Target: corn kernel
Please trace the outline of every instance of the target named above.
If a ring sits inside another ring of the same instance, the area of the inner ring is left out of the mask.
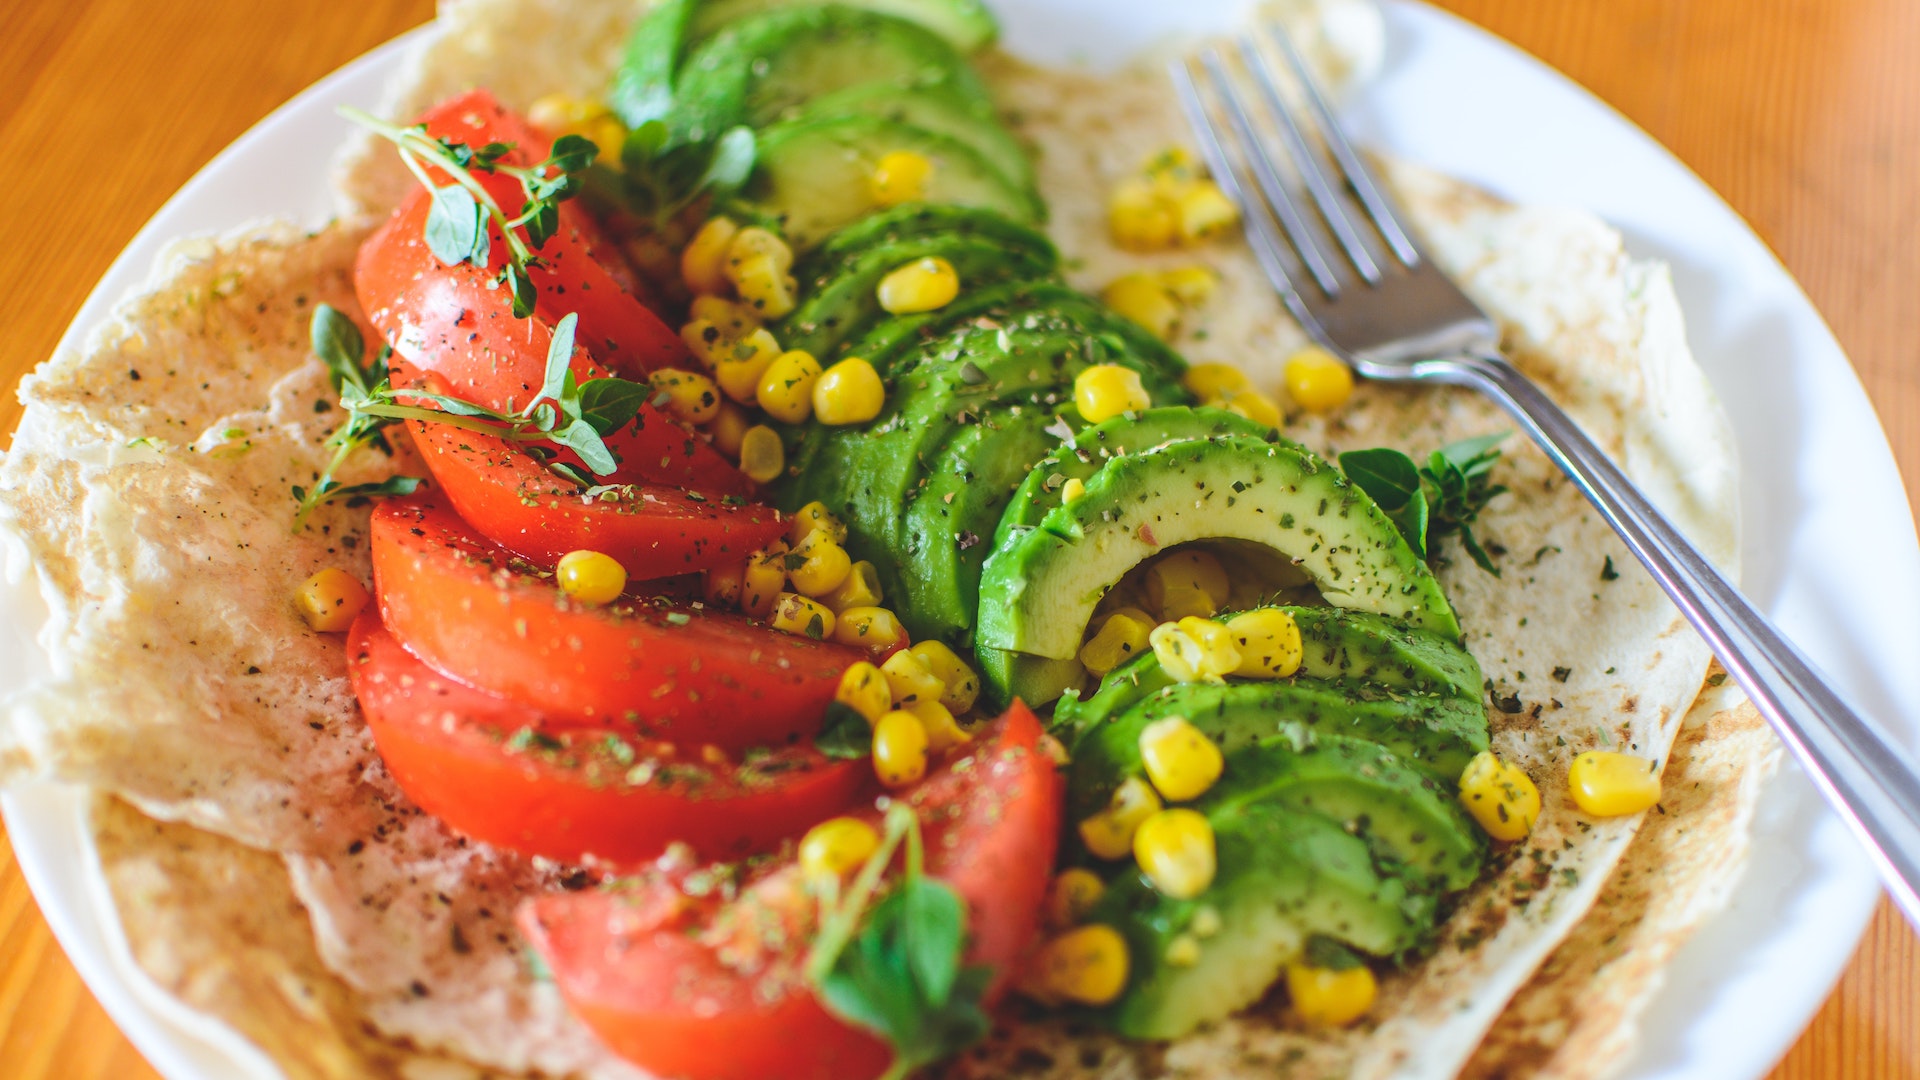
[[[877,666],[865,661],[853,663],[844,673],[836,690],[835,700],[852,708],[871,723],[891,709],[891,691],[885,678]]]
[[[933,675],[941,680],[945,687],[940,699],[945,706],[958,715],[970,711],[978,695],[979,681],[977,673],[954,653],[945,643],[937,640],[928,640],[911,646],[909,651],[919,657]]]
[[[776,541],[750,557],[744,567],[740,605],[743,612],[753,618],[763,619],[770,616],[785,584],[787,545],[781,541]]]
[[[868,649],[876,653],[892,649],[906,641],[907,635],[894,612],[874,605],[845,608],[838,613],[833,638],[838,643]]]
[[[1166,674],[1178,682],[1223,682],[1225,676],[1234,672],[1240,664],[1240,657],[1230,632],[1222,623],[1190,616],[1176,622],[1162,623],[1149,634],[1149,642]]]
[[[1596,818],[1636,814],[1651,808],[1659,802],[1662,790],[1658,761],[1618,752],[1590,751],[1576,756],[1569,771],[1569,785],[1574,801],[1583,812]]]
[[[876,567],[869,561],[861,560],[853,563],[847,579],[837,588],[820,599],[836,612],[843,613],[852,608],[877,607],[884,598]]]
[[[1079,923],[1104,894],[1105,886],[1099,877],[1090,870],[1076,867],[1061,871],[1051,882],[1044,910],[1045,922],[1050,928],[1063,930]]]
[[[1215,837],[1210,822],[1203,814],[1186,807],[1159,810],[1140,823],[1133,838],[1132,849],[1141,871],[1159,892],[1173,899],[1191,899],[1200,895],[1211,885],[1216,873]]]
[[[688,290],[696,294],[722,294],[730,291],[730,283],[725,273],[729,248],[740,230],[737,223],[723,216],[716,216],[708,219],[694,235],[682,253],[680,262],[681,276]]]
[[[714,378],[722,392],[729,398],[742,404],[752,404],[756,402],[760,384],[767,371],[781,354],[780,346],[772,334],[763,328],[757,328],[738,339],[721,338],[709,351],[713,366]]]
[[[1194,180],[1175,198],[1177,231],[1181,241],[1188,244],[1195,243],[1234,227],[1239,219],[1237,207],[1216,184],[1209,180]]]
[[[776,419],[789,423],[799,423],[807,419],[812,409],[812,389],[822,373],[819,363],[810,353],[800,350],[784,352],[766,368],[758,383],[755,397],[761,408]]]
[[[837,880],[862,867],[879,848],[880,836],[872,825],[860,819],[849,817],[838,817],[819,823],[807,832],[799,845],[798,856],[803,871],[808,878]]]
[[[1149,648],[1149,636],[1155,626],[1150,619],[1138,618],[1123,611],[1106,616],[1095,635],[1086,642],[1079,654],[1080,663],[1090,672],[1101,677]]]
[[[714,448],[731,458],[737,459],[740,454],[745,434],[753,425],[750,415],[738,405],[730,401],[722,401],[716,413],[706,426]]]
[[[1197,964],[1201,957],[1201,943],[1194,935],[1184,933],[1175,936],[1169,943],[1163,955],[1163,959],[1170,967],[1191,967]]]
[[[819,640],[829,639],[833,631],[836,617],[832,611],[810,598],[794,592],[779,592],[769,622],[774,629]]]
[[[1289,677],[1297,671],[1303,658],[1303,644],[1297,623],[1288,612],[1272,608],[1262,608],[1231,617],[1226,623],[1242,659],[1234,674],[1249,678],[1274,679]]]
[[[895,269],[883,278],[877,288],[878,303],[890,314],[910,314],[932,311],[944,307],[957,297],[960,283],[956,270],[947,260],[935,256],[914,260]]]
[[[721,400],[718,389],[713,380],[705,375],[673,368],[663,368],[653,371],[648,378],[649,384],[655,393],[654,400],[657,406],[663,396],[665,409],[676,417],[690,424],[702,424],[713,418],[718,412]]]
[[[894,151],[884,154],[878,161],[870,178],[870,192],[875,205],[889,207],[924,199],[935,168],[933,161],[924,155],[913,151]]]
[[[1175,621],[1189,616],[1210,617],[1225,604],[1231,592],[1231,582],[1219,558],[1204,550],[1187,547],[1159,557],[1148,567],[1143,577],[1147,603],[1165,620]]]
[[[1085,847],[1097,858],[1115,860],[1127,857],[1133,850],[1134,836],[1141,823],[1162,809],[1162,801],[1152,787],[1142,778],[1128,776],[1115,790],[1107,807],[1083,820],[1078,824],[1078,833]]]
[[[1138,742],[1143,764],[1149,779],[1163,798],[1169,801],[1188,801],[1198,797],[1211,787],[1223,772],[1224,760],[1219,747],[1203,732],[1183,717],[1173,716],[1150,723],[1141,732]]]
[[[596,160],[619,168],[620,151],[626,132],[625,127],[603,103],[589,98],[578,98],[562,94],[552,94],[538,99],[528,107],[528,119],[547,134],[557,136],[570,134],[584,137],[594,142],[598,150]]]
[[[1233,365],[1215,362],[1191,365],[1183,377],[1183,383],[1188,390],[1203,401],[1220,398],[1249,389],[1249,380],[1241,369]]]
[[[759,258],[769,259],[772,267],[783,275],[792,269],[794,258],[792,250],[785,240],[771,230],[757,226],[749,226],[738,231],[733,237],[728,247],[727,265],[731,266]]]
[[[1148,180],[1135,178],[1124,181],[1116,187],[1109,201],[1108,214],[1109,233],[1115,244],[1123,249],[1134,251],[1153,251],[1172,247],[1178,235],[1179,223],[1176,208],[1159,194]]]
[[[930,752],[940,753],[971,742],[973,737],[959,725],[952,711],[939,701],[918,701],[907,707],[921,722],[926,733]]]
[[[1344,1027],[1360,1019],[1373,1005],[1377,992],[1377,982],[1371,970],[1363,964],[1340,970],[1295,963],[1288,966],[1286,980],[1294,1011],[1308,1024],[1323,1027]]]
[[[1068,478],[1061,487],[1061,497],[1063,506],[1077,501],[1085,494],[1086,488],[1085,484],[1080,478]]]
[[[796,559],[790,559],[788,575],[794,590],[810,598],[820,598],[841,585],[851,572],[851,560],[844,548],[834,540],[828,529],[814,529],[792,549]]]
[[[887,658],[880,667],[889,681],[895,706],[904,708],[921,701],[938,701],[945,695],[945,685],[921,656],[910,651],[900,651]]]
[[[1282,425],[1284,417],[1277,403],[1269,396],[1256,390],[1242,390],[1225,396],[1223,403],[1228,410],[1267,427],[1277,428]]]
[[[1066,1001],[1092,1006],[1106,1005],[1118,998],[1126,986],[1129,974],[1129,955],[1126,941],[1118,931],[1104,924],[1091,924],[1069,930],[1045,942],[1038,950],[1022,976],[1019,985],[1022,992],[1043,1003],[1054,1004]]]
[[[777,319],[786,316],[797,306],[797,281],[781,268],[778,261],[772,255],[756,255],[742,260],[730,259],[727,268],[728,275],[742,299],[764,318]]]
[[[1207,266],[1192,265],[1162,272],[1159,276],[1160,283],[1178,300],[1184,305],[1193,306],[1203,303],[1212,296],[1219,283],[1219,276]]]
[[[928,735],[920,719],[912,713],[904,710],[886,712],[873,726],[872,759],[876,773],[882,784],[890,788],[899,788],[915,783],[924,776],[927,764]]]
[[[1117,313],[1141,326],[1158,338],[1165,339],[1172,335],[1179,322],[1181,312],[1174,296],[1157,275],[1144,272],[1135,272],[1124,275],[1110,283],[1101,294],[1104,302]]]
[[[705,572],[703,583],[703,599],[709,604],[725,607],[735,607],[739,605],[743,591],[745,566],[741,564],[711,569]]]
[[[703,318],[695,318],[681,327],[680,337],[694,357],[709,371],[714,370],[732,347],[733,343],[713,321]]]
[[[1101,364],[1089,367],[1076,376],[1074,384],[1075,405],[1083,418],[1090,423],[1098,423],[1124,413],[1143,410],[1151,406],[1151,400],[1137,371],[1116,364]]]
[[[311,629],[317,632],[330,633],[346,631],[371,598],[368,591],[356,577],[339,568],[326,568],[309,577],[296,592],[295,605]]]
[[[1283,378],[1288,393],[1295,402],[1309,411],[1326,412],[1338,408],[1350,398],[1354,388],[1353,374],[1346,364],[1323,348],[1309,345],[1286,360]]]
[[[822,501],[816,500],[804,505],[789,516],[788,540],[792,544],[798,544],[817,531],[824,531],[830,540],[843,544],[849,534],[847,528]]]
[[[852,357],[841,361],[826,369],[813,386],[812,397],[815,416],[823,425],[842,425],[864,423],[877,417],[885,402],[885,386],[872,364],[862,358]]]
[[[751,479],[760,484],[770,483],[785,471],[784,446],[778,434],[771,428],[765,425],[755,425],[747,430],[742,437],[739,453],[741,470]]]
[[[581,603],[596,606],[610,603],[623,593],[629,576],[623,566],[608,554],[589,550],[575,550],[563,555],[556,566],[556,580],[559,588],[571,598]]]
[[[760,315],[750,305],[716,296],[702,295],[694,297],[689,306],[689,318],[694,323],[705,322],[715,327],[724,338],[738,342],[762,326]]]
[[[1458,780],[1459,796],[1464,806],[1491,838],[1504,842],[1517,841],[1527,836],[1539,816],[1541,800],[1537,787],[1518,766],[1500,759],[1490,751],[1482,751],[1469,762]]]

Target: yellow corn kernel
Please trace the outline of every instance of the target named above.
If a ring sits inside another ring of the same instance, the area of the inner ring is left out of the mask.
[[[1107,807],[1083,820],[1078,825],[1079,836],[1088,851],[1097,858],[1115,860],[1127,857],[1133,850],[1134,836],[1141,823],[1162,809],[1163,803],[1153,788],[1143,778],[1127,777],[1115,790]]]
[[[774,629],[819,640],[829,639],[833,631],[836,617],[832,611],[810,598],[794,592],[779,592],[769,622]]]
[[[702,318],[696,318],[681,327],[680,337],[697,360],[708,370],[714,370],[733,343],[713,321]]]
[[[776,419],[789,423],[799,423],[807,419],[812,410],[812,389],[822,373],[819,363],[810,353],[800,350],[784,352],[767,367],[758,384],[755,397],[761,408]]]
[[[1074,384],[1075,405],[1083,418],[1090,423],[1098,423],[1124,413],[1147,409],[1152,403],[1137,371],[1116,364],[1102,364],[1089,367],[1076,376]]]
[[[887,658],[880,666],[890,685],[895,705],[902,708],[908,707],[917,702],[941,700],[945,693],[945,684],[933,671],[921,655],[903,650]]]
[[[884,651],[904,642],[907,636],[895,613],[885,608],[874,606],[859,606],[843,609],[838,613],[833,638],[836,642],[877,652]]]
[[[1176,208],[1177,231],[1182,243],[1194,243],[1225,231],[1234,226],[1239,220],[1237,208],[1218,186],[1210,180],[1194,180],[1174,200]]]
[[[1272,608],[1262,608],[1227,619],[1226,625],[1241,656],[1241,662],[1233,673],[1247,678],[1274,679],[1291,677],[1298,669],[1303,658],[1303,644],[1297,623],[1288,612]]]
[[[1150,182],[1144,179],[1134,178],[1124,181],[1115,188],[1108,205],[1108,221],[1110,236],[1117,246],[1130,251],[1153,251],[1172,247],[1178,235],[1179,222],[1175,207],[1158,193]]]
[[[1045,942],[1036,953],[1020,982],[1021,991],[1044,1003],[1072,1002],[1093,1006],[1106,1005],[1118,998],[1126,986],[1129,974],[1129,954],[1125,939],[1118,931],[1104,924],[1090,924],[1069,930]]]
[[[1163,798],[1169,801],[1187,801],[1198,797],[1211,787],[1223,772],[1224,760],[1219,747],[1203,732],[1183,717],[1173,716],[1150,723],[1141,732],[1138,742],[1143,764],[1148,777]]]
[[[1071,504],[1081,498],[1085,493],[1085,484],[1080,478],[1068,478],[1061,487],[1061,497],[1063,505]]]
[[[729,260],[727,272],[742,300],[764,318],[777,319],[786,316],[797,306],[797,281],[781,268],[777,260],[772,255],[758,255],[742,260]]]
[[[625,591],[628,575],[622,564],[607,554],[590,550],[575,550],[563,555],[556,566],[556,581],[561,590],[574,600],[593,606],[605,605],[618,598]]]
[[[1461,802],[1489,836],[1498,841],[1511,842],[1525,838],[1537,820],[1541,809],[1541,800],[1537,787],[1518,766],[1500,759],[1490,751],[1482,751],[1471,759],[1459,778],[1458,785]]]
[[[1183,377],[1184,386],[1202,401],[1223,398],[1231,394],[1242,392],[1250,388],[1249,380],[1240,368],[1226,363],[1210,362],[1191,365]]]
[[[740,406],[730,401],[722,401],[707,427],[714,448],[731,458],[738,460],[746,432],[753,426],[751,416]]]
[[[910,711],[895,710],[885,713],[874,725],[871,753],[875,771],[882,784],[890,788],[904,787],[920,780],[926,771],[929,742],[927,732],[920,719]]]
[[[689,291],[696,294],[722,294],[731,290],[725,270],[730,247],[740,230],[737,223],[723,216],[716,216],[708,219],[694,235],[681,254],[680,269],[682,279]]]
[[[790,559],[788,575],[794,590],[810,598],[819,598],[831,592],[842,584],[851,572],[851,560],[844,548],[834,540],[830,529],[814,529],[792,549],[798,560]]]
[[[577,98],[562,94],[552,94],[537,100],[528,107],[528,119],[545,132],[556,137],[569,134],[582,136],[594,142],[599,151],[596,160],[618,168],[620,161],[620,151],[626,135],[626,128],[603,103],[589,98]]]
[[[1219,276],[1207,266],[1193,265],[1162,272],[1159,276],[1160,283],[1181,303],[1188,306],[1193,306],[1203,303],[1212,296],[1219,283]]]
[[[1097,632],[1083,645],[1078,657],[1081,663],[1089,672],[1101,677],[1149,648],[1149,637],[1154,627],[1153,621],[1121,611],[1106,616]]]
[[[754,425],[743,434],[739,451],[740,470],[757,483],[769,483],[785,471],[784,446],[778,434],[767,425]]]
[[[1063,930],[1079,923],[1104,894],[1104,882],[1090,870],[1076,867],[1061,871],[1051,882],[1044,910],[1045,922],[1050,928]]]
[[[1117,313],[1141,326],[1158,338],[1165,339],[1172,335],[1180,319],[1180,307],[1174,296],[1157,275],[1144,272],[1135,272],[1124,275],[1110,283],[1101,294],[1104,302]]]
[[[789,542],[797,545],[817,530],[823,532],[836,543],[843,543],[848,535],[847,527],[830,510],[823,501],[815,500],[804,505],[789,516]]]
[[[957,714],[964,714],[972,708],[978,695],[979,681],[978,674],[943,642],[929,639],[915,644],[909,648],[946,687],[940,699],[945,706]]]
[[[695,321],[706,321],[718,328],[722,334],[730,338],[738,339],[763,325],[760,313],[747,304],[713,295],[697,295],[689,303],[689,318]]]
[[[654,371],[647,377],[654,392],[654,403],[659,406],[664,398],[664,406],[668,412],[687,423],[701,424],[713,419],[718,412],[721,401],[718,388],[712,379],[702,374],[671,368],[662,368]]]
[[[1216,873],[1215,837],[1210,822],[1203,814],[1186,807],[1159,810],[1141,822],[1133,838],[1132,849],[1141,871],[1159,892],[1173,899],[1191,899],[1200,895],[1211,885]]]
[[[882,309],[892,314],[911,314],[937,310],[952,302],[959,293],[960,283],[956,270],[947,260],[935,256],[912,261],[897,268],[885,276],[876,288],[878,301]]]
[[[738,339],[721,339],[708,353],[713,362],[714,378],[722,392],[733,401],[751,405],[756,402],[760,384],[769,368],[781,354],[780,346],[772,334],[763,328],[757,328]]]
[[[891,709],[891,692],[886,679],[877,666],[865,661],[853,663],[844,673],[836,690],[835,700],[854,709],[871,723]]]
[[[1613,751],[1590,751],[1576,756],[1569,770],[1569,785],[1574,801],[1583,812],[1596,818],[1636,814],[1651,808],[1659,802],[1662,790],[1658,761]]]
[[[865,359],[853,357],[841,361],[826,369],[813,386],[812,395],[814,414],[821,424],[844,425],[862,423],[872,420],[880,413],[885,401],[885,387],[875,368]]]
[[[1342,970],[1309,966],[1302,963],[1292,963],[1287,968],[1286,980],[1294,1011],[1308,1024],[1323,1027],[1344,1027],[1358,1020],[1371,1009],[1377,993],[1377,982],[1371,970],[1363,964]]]
[[[876,164],[870,179],[870,191],[874,203],[883,208],[924,199],[935,168],[934,162],[924,155],[913,151],[892,151],[883,155]]]
[[[729,266],[747,262],[756,258],[768,258],[773,267],[783,274],[791,270],[795,258],[792,250],[785,240],[771,230],[757,226],[749,226],[738,231],[728,245],[727,262]]]
[[[798,848],[799,862],[806,876],[814,880],[837,880],[862,867],[879,848],[880,836],[872,825],[860,819],[849,817],[838,817],[817,824],[805,834]]]
[[[709,569],[705,573],[703,583],[703,599],[710,604],[723,607],[735,607],[740,604],[743,592],[745,568],[744,564]]]
[[[295,605],[311,629],[324,633],[345,632],[370,600],[369,592],[356,577],[339,568],[328,568],[317,572],[304,581],[295,594]]]
[[[971,742],[973,737],[959,725],[952,711],[939,701],[914,702],[906,710],[918,717],[926,733],[930,752],[940,753]]]
[[[752,618],[763,619],[771,615],[785,584],[787,545],[781,541],[776,541],[749,558],[743,572],[740,606],[742,611]]]
[[[1242,390],[1225,396],[1222,403],[1230,411],[1268,427],[1277,428],[1282,425],[1284,417],[1277,403],[1269,396],[1256,390]]]
[[[820,599],[839,614],[853,608],[876,607],[882,602],[883,594],[876,567],[869,561],[862,560],[852,563],[847,579],[838,587]]]
[[[1151,564],[1144,575],[1145,594],[1149,606],[1160,613],[1160,619],[1174,621],[1190,616],[1209,618],[1225,604],[1231,592],[1231,581],[1219,559],[1206,550],[1187,548],[1160,557]]]
[[[1161,623],[1149,635],[1149,642],[1164,671],[1177,682],[1221,682],[1240,665],[1240,656],[1230,633],[1223,624],[1191,616],[1176,622]]]
[[[1283,380],[1290,397],[1303,408],[1315,412],[1326,412],[1338,408],[1350,398],[1354,387],[1353,375],[1347,365],[1320,346],[1309,346],[1293,354],[1284,365]]]

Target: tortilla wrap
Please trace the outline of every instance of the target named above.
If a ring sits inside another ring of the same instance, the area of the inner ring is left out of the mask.
[[[43,776],[88,784],[104,795],[95,820],[104,867],[136,958],[163,987],[245,1033],[293,1076],[406,1075],[639,1075],[601,1049],[525,963],[509,917],[521,897],[586,884],[585,874],[466,842],[409,805],[386,776],[347,691],[340,640],[308,631],[288,600],[300,580],[329,565],[367,577],[364,507],[324,506],[306,533],[290,533],[291,484],[311,483],[338,412],[305,339],[313,304],[327,302],[358,318],[348,281],[353,254],[371,218],[405,190],[399,166],[361,146],[341,159],[342,221],[312,235],[272,224],[173,248],[151,283],[78,351],[54,357],[21,385],[27,415],[0,469],[0,524],[14,572],[32,574],[52,613],[40,636],[53,675],[12,695],[0,724],[0,782]],[[1600,1075],[1629,1048],[1632,1013],[1658,983],[1659,964],[1726,892],[1772,746],[1726,699],[1702,704],[1667,789],[1689,806],[1685,842],[1730,856],[1668,868],[1655,888],[1614,890],[1593,926],[1635,934],[1631,963],[1541,965],[1582,921],[1641,825],[1639,817],[1592,821],[1574,813],[1563,779],[1573,754],[1598,746],[1665,758],[1707,673],[1708,653],[1604,524],[1538,452],[1512,439],[1498,478],[1513,490],[1490,505],[1477,528],[1505,569],[1496,579],[1445,547],[1439,572],[1489,680],[1495,747],[1538,781],[1546,806],[1539,827],[1466,896],[1428,961],[1385,979],[1371,1019],[1351,1032],[1307,1032],[1271,1002],[1165,1048],[1136,1045],[1030,1017],[945,1071],[953,1075],[1453,1075],[1518,992],[1512,1020],[1473,1066],[1487,1076],[1563,1065],[1556,1047],[1580,1046],[1586,1075]],[[1735,559],[1737,506],[1732,438],[1704,379],[1691,361],[1666,269],[1627,257],[1615,232],[1580,211],[1518,208],[1444,177],[1393,164],[1386,176],[1438,261],[1500,320],[1509,350],[1723,567]],[[1116,79],[1042,71],[990,57],[989,77],[1035,147],[1056,236],[1085,288],[1141,266],[1210,263],[1224,284],[1176,343],[1193,359],[1238,362],[1264,387],[1301,339],[1237,241],[1151,258],[1114,251],[1104,235],[1101,194],[1184,133],[1157,73]],[[555,89],[591,94],[604,82],[636,10],[624,0],[469,0],[448,9],[446,33],[414,58],[393,96],[393,116],[470,85],[488,85],[513,108]],[[1508,426],[1488,404],[1460,391],[1364,386],[1336,419],[1290,418],[1289,434],[1325,452],[1387,444],[1415,452]],[[1348,1],[1341,35],[1322,34],[1316,5],[1292,9],[1321,63],[1364,71]],[[371,451],[348,482],[408,469]],[[1657,866],[1675,835],[1654,829],[1643,846]]]

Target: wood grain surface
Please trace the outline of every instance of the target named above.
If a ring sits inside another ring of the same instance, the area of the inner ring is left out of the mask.
[[[1500,34],[1586,85],[1670,148],[1744,215],[1803,285],[1844,345],[1881,416],[1912,498],[1920,489],[1920,351],[1912,316],[1920,253],[1911,230],[1920,217],[1920,69],[1909,59],[1920,42],[1920,5],[1911,0],[1443,0],[1441,5]],[[0,341],[0,386],[9,386],[48,353],[93,284],[144,221],[208,159],[276,105],[346,60],[431,17],[431,0],[368,0],[351,4],[202,0],[10,0],[0,38],[0,159],[13,163],[0,216],[9,251],[0,264],[0,293],[12,313]],[[55,944],[0,836],[0,1074],[15,1080],[139,1080],[156,1075],[101,1011]],[[1920,1077],[1920,950],[1912,933],[1884,903],[1840,987],[1774,1074],[1775,1080]],[[8,394],[0,406],[0,432],[13,429],[19,408]]]

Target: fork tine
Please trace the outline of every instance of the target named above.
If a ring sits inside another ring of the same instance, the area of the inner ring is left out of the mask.
[[[1258,89],[1273,120],[1283,148],[1293,162],[1322,217],[1362,278],[1370,284],[1378,284],[1381,271],[1334,191],[1318,155],[1312,151],[1290,108],[1281,96],[1271,65],[1250,36],[1242,35],[1237,42],[1245,68]]]
[[[1390,203],[1380,192],[1371,172],[1355,152],[1333,115],[1317,83],[1307,68],[1284,28],[1278,21],[1269,20],[1265,27],[1291,71],[1304,89],[1306,100],[1331,154],[1339,164],[1348,182],[1382,236],[1404,267],[1413,268],[1420,260],[1420,254],[1397,218]]]
[[[1294,250],[1326,296],[1333,298],[1340,295],[1341,287],[1295,202],[1256,133],[1242,99],[1233,84],[1217,51],[1209,47],[1200,57],[1214,92],[1221,102],[1267,203],[1284,228]]]

